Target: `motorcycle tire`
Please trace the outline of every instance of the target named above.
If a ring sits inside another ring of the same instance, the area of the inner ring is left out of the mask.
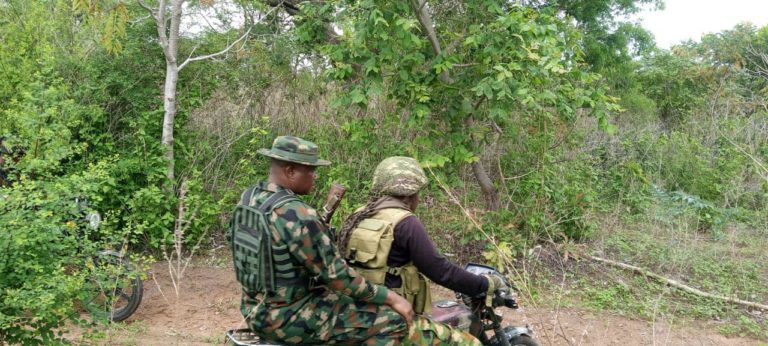
[[[113,309],[110,313],[110,320],[113,322],[119,322],[124,320],[131,316],[138,308],[143,297],[143,283],[140,277],[137,276],[132,279],[130,284],[131,288],[130,294],[126,294],[122,289],[116,293],[126,300],[126,305],[123,306],[117,309]]]
[[[519,335],[514,337],[509,340],[509,344],[512,346],[538,346],[538,344],[532,337],[525,335]]]
[[[108,317],[111,322],[120,322],[130,317],[138,308],[143,297],[143,283],[141,279],[138,275],[123,277],[122,273],[129,273],[136,272],[133,264],[126,258],[116,253],[103,253],[93,261],[98,262],[104,262],[110,265],[118,266],[122,269],[119,277],[114,279],[116,284],[111,292],[107,292],[111,303],[107,308]]]

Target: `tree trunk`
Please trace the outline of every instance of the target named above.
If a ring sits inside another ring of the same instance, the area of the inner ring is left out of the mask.
[[[171,0],[170,27],[166,25],[166,1],[161,1],[158,9],[157,26],[160,44],[163,49],[166,60],[166,76],[163,94],[164,114],[162,126],[162,134],[161,143],[165,151],[165,155],[167,162],[167,178],[172,186],[175,178],[174,165],[174,123],[177,110],[176,105],[177,84],[179,71],[178,62],[178,45],[183,0]]]
[[[176,111],[176,95],[178,76],[178,70],[175,61],[171,62],[167,62],[166,74],[163,98],[164,102],[164,116],[162,126],[162,139],[161,143],[165,150],[165,155],[167,162],[167,177],[170,182],[173,182],[175,178],[174,167],[174,123]]]
[[[164,115],[162,125],[161,145],[165,151],[165,157],[167,161],[167,176],[169,183],[173,185],[175,179],[174,134],[174,124],[177,111],[177,105],[176,101],[178,77],[179,73],[188,63],[208,59],[225,54],[242,41],[248,37],[252,27],[247,20],[248,30],[236,40],[222,50],[218,52],[201,56],[189,57],[180,63],[178,59],[178,47],[180,35],[180,25],[182,17],[184,0],[170,0],[170,26],[168,26],[168,0],[159,0],[158,8],[152,8],[140,0],[139,5],[148,11],[156,23],[159,45],[162,47],[166,62],[166,71],[163,97]]]
[[[494,185],[487,172],[484,166],[480,160],[472,163],[472,169],[475,176],[486,198],[487,207],[491,210],[498,210],[501,206],[500,197],[497,190]]]
[[[428,11],[427,0],[410,0],[411,6],[419,22],[422,26],[426,34],[435,55],[440,55],[442,51],[431,17]],[[488,210],[498,210],[500,207],[500,197],[482,162],[479,160],[471,164],[474,175],[484,194],[487,204]],[[449,84],[454,83],[447,70],[440,73],[440,80],[445,83]],[[473,114],[468,114],[466,121],[468,130],[474,123],[472,118]],[[473,146],[480,152],[481,143],[473,137],[472,142]]]

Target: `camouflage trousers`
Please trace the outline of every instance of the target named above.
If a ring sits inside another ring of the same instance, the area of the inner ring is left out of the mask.
[[[434,345],[481,346],[480,341],[466,332],[460,331],[441,323],[432,321],[426,318],[420,317],[416,318],[407,338],[403,343],[405,345]]]
[[[288,310],[281,308],[265,311],[266,314],[257,313],[249,321],[249,327],[267,341],[278,343],[303,344],[318,344],[329,345],[334,344],[374,346],[415,345],[421,346],[426,345],[481,345],[477,339],[467,333],[453,329],[446,325],[421,317],[415,319],[412,328],[408,330],[404,318],[388,306],[354,301],[346,296],[340,296],[332,293],[310,299],[299,309]]]

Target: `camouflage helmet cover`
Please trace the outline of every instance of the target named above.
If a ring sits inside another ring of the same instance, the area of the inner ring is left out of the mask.
[[[371,193],[379,195],[402,196],[410,196],[420,191],[429,182],[418,161],[409,157],[395,156],[384,159],[376,168],[374,172]]]

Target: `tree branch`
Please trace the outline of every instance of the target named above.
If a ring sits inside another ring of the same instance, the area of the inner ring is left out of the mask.
[[[597,257],[593,256],[588,256],[591,260],[638,273],[657,280],[668,285],[698,296],[724,301],[748,307],[764,310],[768,310],[768,305],[752,302],[710,293],[699,290],[686,285],[679,282],[659,275],[642,268],[623,263]]]
[[[289,15],[294,16],[301,14],[299,0],[263,0],[264,3],[275,8],[279,7],[284,8]],[[337,44],[340,42],[339,35],[335,31],[333,27],[330,23],[325,23],[325,35],[328,43],[333,44]],[[310,1],[311,2],[318,2],[318,0]]]
[[[143,8],[149,12],[151,17],[158,21],[157,15],[155,9],[152,8],[147,5],[144,1],[140,0],[138,0],[139,5]]]
[[[265,3],[273,7],[282,7],[292,16],[300,13],[300,9],[298,3],[298,1],[294,0],[266,0]]]
[[[248,30],[235,41],[225,48],[220,51],[215,53],[202,56],[187,58],[183,63],[179,65],[178,69],[179,71],[185,67],[189,63],[194,61],[198,61],[212,58],[226,53],[238,43],[247,37],[253,27],[249,27]]]
[[[439,41],[430,14],[428,13],[427,0],[410,0],[411,7],[414,11],[432,46],[434,54],[438,57],[442,52]],[[478,160],[471,163],[472,170],[479,184],[487,199],[489,209],[496,210],[500,208],[501,204],[499,196],[497,191],[481,160]],[[476,102],[472,111],[464,120],[465,125],[469,130],[474,124],[474,114],[487,97],[483,96]],[[454,84],[447,70],[440,73],[439,79],[444,83],[449,84]],[[473,145],[479,149],[481,145],[480,141],[470,132],[470,139]]]
[[[419,22],[424,30],[436,56],[441,54],[442,50],[430,15],[427,12],[428,9],[426,5],[428,1],[424,0],[411,0],[410,2]],[[441,81],[447,84],[451,84],[452,80],[449,75],[447,70],[440,73],[440,79]]]

